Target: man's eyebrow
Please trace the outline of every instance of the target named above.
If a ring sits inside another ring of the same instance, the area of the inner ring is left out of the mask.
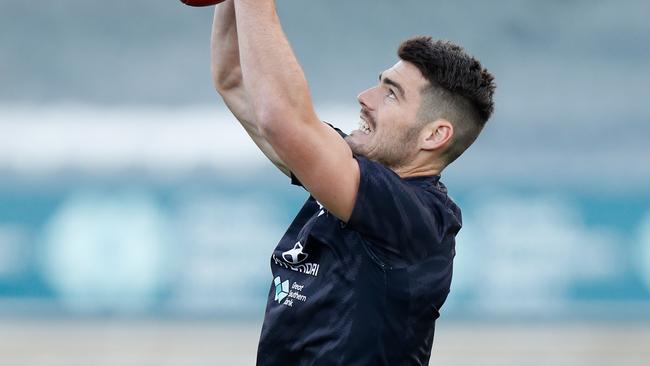
[[[380,83],[384,83],[388,85],[390,85],[396,88],[403,99],[405,99],[405,93],[403,88],[400,84],[393,80],[387,77],[383,77],[383,73],[379,73],[379,79]]]

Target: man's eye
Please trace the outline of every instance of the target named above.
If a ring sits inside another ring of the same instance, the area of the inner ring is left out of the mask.
[[[394,91],[391,89],[389,89],[387,95],[386,93],[386,97],[393,99],[396,99],[396,95]]]

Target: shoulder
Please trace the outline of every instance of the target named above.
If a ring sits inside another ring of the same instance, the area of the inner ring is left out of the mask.
[[[355,205],[351,218],[352,224],[359,223],[365,223],[366,228],[371,227],[375,230],[374,234],[381,233],[386,240],[390,237],[382,234],[391,230],[401,234],[395,240],[403,240],[405,235],[409,236],[428,233],[445,231],[459,224],[459,210],[454,202],[447,196],[446,189],[440,181],[440,176],[427,176],[403,178],[390,169],[379,163],[360,156],[355,156],[359,164],[360,174],[359,188]]]
[[[453,248],[454,237],[460,229],[460,209],[448,196],[439,176],[427,176],[403,178],[381,164],[362,157],[355,157],[358,161],[361,173],[360,182],[356,203],[348,225],[350,229],[357,231],[373,251],[387,263],[397,268],[417,263],[434,254],[444,253],[446,257]]]
[[[364,158],[359,161],[360,166],[366,165],[366,177],[363,176],[364,171],[363,167],[361,180],[366,179],[382,180],[388,188],[385,194],[385,199],[402,201],[397,205],[401,210],[402,221],[406,222],[415,227],[428,228],[427,233],[435,232],[440,240],[450,234],[455,236],[462,226],[462,218],[461,209],[449,195],[447,187],[441,180],[441,175],[408,177],[403,178],[390,169],[379,163]]]

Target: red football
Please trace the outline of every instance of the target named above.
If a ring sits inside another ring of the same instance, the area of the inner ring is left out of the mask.
[[[224,1],[226,0],[181,0],[181,2],[187,5],[197,7],[201,7],[215,5]]]

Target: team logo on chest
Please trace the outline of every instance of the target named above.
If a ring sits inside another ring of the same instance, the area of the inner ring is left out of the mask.
[[[282,252],[280,259],[273,253],[272,259],[275,264],[293,271],[317,277],[320,266],[318,263],[310,263],[304,261],[308,258],[308,254],[304,252],[304,248],[301,242],[299,241],[295,243],[293,248],[287,251]]]
[[[282,253],[282,258],[287,262],[295,265],[300,263],[306,260],[309,254],[303,252],[303,247],[299,240],[294,246],[293,249],[286,251]]]

